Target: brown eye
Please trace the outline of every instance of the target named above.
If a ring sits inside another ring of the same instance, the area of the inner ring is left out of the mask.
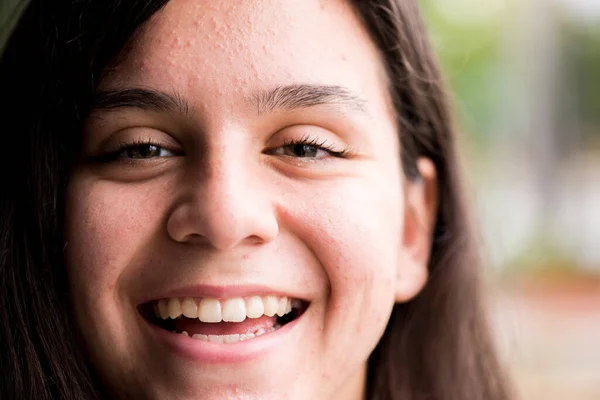
[[[345,153],[344,151],[337,151],[326,145],[325,141],[320,141],[307,137],[303,137],[302,139],[290,141],[277,148],[270,151],[271,154],[280,155],[301,159],[318,160],[325,159],[332,156],[335,157],[343,157]]]
[[[349,149],[344,149],[338,150],[337,146],[331,145],[324,140],[306,135],[300,138],[286,141],[279,146],[265,150],[266,154],[283,156],[309,162],[316,161],[326,161],[332,158],[351,158],[352,154]]]
[[[325,151],[315,146],[307,144],[292,144],[282,147],[283,151],[283,154],[290,156],[302,158],[317,158],[320,150],[321,152]]]
[[[174,153],[166,149],[156,145],[150,144],[140,144],[132,146],[123,149],[118,158],[133,159],[150,159],[160,157],[167,157],[175,155]]]

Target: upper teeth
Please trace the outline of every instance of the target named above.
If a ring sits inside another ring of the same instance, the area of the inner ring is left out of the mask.
[[[222,321],[229,322],[241,322],[247,318],[258,318],[264,315],[271,317],[276,314],[280,317],[290,312],[294,306],[299,306],[299,301],[290,299],[286,297],[270,296],[254,296],[245,298],[237,297],[224,300],[220,300],[212,298],[195,299],[190,297],[178,298],[162,299],[155,303],[154,308],[155,314],[162,319],[177,318],[182,315],[188,318],[199,318],[200,321],[210,323],[217,323]]]

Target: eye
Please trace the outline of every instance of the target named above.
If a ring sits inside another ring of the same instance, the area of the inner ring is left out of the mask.
[[[341,150],[337,150],[332,146],[326,144],[326,141],[321,141],[315,138],[311,138],[306,136],[300,139],[290,140],[286,142],[281,146],[268,152],[268,153],[276,155],[281,155],[296,158],[315,160],[321,160],[329,157],[344,158],[349,157],[347,149]]]
[[[175,156],[175,153],[167,149],[151,143],[141,143],[139,144],[131,145],[121,148],[116,158],[127,159],[151,159],[161,157],[168,157]]]
[[[164,159],[168,157],[180,156],[182,152],[174,150],[158,143],[150,139],[141,139],[134,141],[122,142],[114,146],[112,150],[89,158],[93,161],[103,163],[120,162],[139,162]]]
[[[297,143],[299,144],[292,144],[281,147],[275,151],[275,154],[279,154],[289,156],[300,158],[321,158],[325,157],[329,155],[327,151],[319,147],[313,145],[307,144]]]

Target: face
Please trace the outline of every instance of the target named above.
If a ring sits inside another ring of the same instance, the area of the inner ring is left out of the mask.
[[[412,195],[403,186],[399,145],[382,62],[370,37],[348,4],[342,1],[221,1],[173,0],[151,20],[123,62],[108,74],[100,86],[101,100],[86,122],[81,162],[73,173],[67,195],[67,262],[74,313],[91,363],[112,394],[123,398],[224,399],[344,399],[361,398],[367,359],[383,333],[395,301],[412,297],[424,283],[424,260],[419,261],[405,203]]]

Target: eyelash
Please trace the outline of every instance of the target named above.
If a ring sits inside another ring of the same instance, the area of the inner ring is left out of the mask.
[[[115,145],[114,149],[104,154],[93,157],[94,161],[104,163],[118,161],[133,163],[150,159],[143,159],[137,160],[133,158],[120,157],[122,153],[128,150],[139,148],[143,146],[154,146],[160,149],[166,150],[178,155],[182,153],[167,148],[160,143],[150,138],[140,138],[130,142],[121,142]],[[326,140],[322,140],[305,135],[299,139],[291,139],[287,140],[280,146],[266,151],[266,154],[274,154],[275,150],[282,148],[291,148],[295,146],[308,146],[313,147],[318,150],[323,150],[333,157],[338,158],[347,159],[351,158],[354,154],[352,150],[348,148],[341,150],[336,150],[333,145],[328,145]],[[293,157],[300,159],[310,159],[310,157]],[[318,161],[326,161],[323,159],[318,159]],[[155,158],[165,158],[160,156]]]
[[[93,157],[93,160],[99,162],[104,163],[118,161],[132,163],[141,161],[145,161],[144,159],[138,160],[131,158],[121,158],[120,156],[123,152],[145,146],[154,146],[159,149],[166,150],[175,154],[181,154],[181,152],[169,149],[162,144],[150,138],[139,138],[129,142],[123,141],[116,144],[113,149],[104,154]],[[163,157],[154,157],[157,158],[165,158]]]
[[[282,145],[277,147],[277,149],[282,148],[298,146],[308,146],[313,147],[319,150],[323,150],[329,153],[332,157],[339,158],[347,159],[351,158],[354,154],[352,150],[348,148],[341,150],[336,150],[334,146],[327,144],[327,140],[322,140],[315,138],[311,138],[308,134],[298,139],[290,139],[285,141]],[[268,151],[272,152],[273,150]]]

